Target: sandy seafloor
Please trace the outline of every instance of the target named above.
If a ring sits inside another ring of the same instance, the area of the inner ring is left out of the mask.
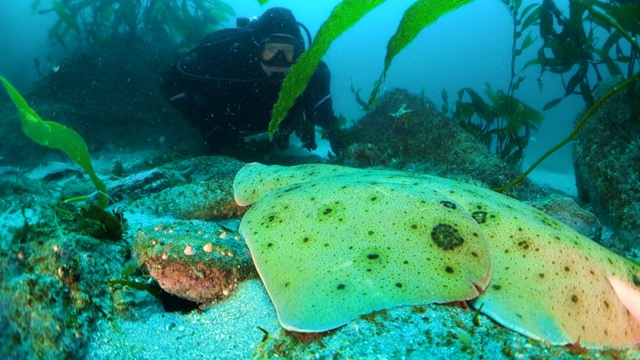
[[[187,314],[158,312],[138,321],[118,321],[114,323],[102,322],[99,331],[92,335],[87,358],[94,359],[249,359],[264,335],[257,328],[258,326],[274,334],[280,327],[273,307],[264,288],[258,279],[245,281],[230,298],[201,312],[195,311]]]

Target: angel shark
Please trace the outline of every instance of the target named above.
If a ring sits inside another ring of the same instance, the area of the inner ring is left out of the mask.
[[[640,341],[640,266],[604,248],[542,212],[518,201],[487,189],[434,176],[393,171],[367,170],[320,164],[285,167],[251,163],[240,170],[234,181],[234,193],[237,204],[252,205],[242,219],[240,230],[249,247],[255,264],[276,309],[280,322],[285,329],[303,332],[320,332],[338,327],[363,314],[394,306],[465,301],[504,326],[527,336],[554,344],[577,343],[591,348],[636,346]]]

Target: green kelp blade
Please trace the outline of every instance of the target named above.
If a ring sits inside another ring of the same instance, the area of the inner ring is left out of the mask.
[[[369,106],[373,106],[375,102],[381,86],[392,61],[395,56],[410,43],[414,40],[417,35],[425,28],[447,13],[473,1],[474,0],[416,0],[405,12],[399,24],[395,34],[391,37],[387,45],[387,51],[384,62],[384,69],[371,94],[369,101]]]
[[[286,116],[289,110],[294,104],[297,97],[302,94],[315,70],[317,65],[335,39],[351,27],[370,11],[387,0],[344,0],[333,9],[329,17],[321,26],[313,43],[300,57],[297,62],[291,68],[283,83],[278,100],[274,106],[269,127],[269,135],[271,139],[279,125]]]
[[[43,120],[33,109],[29,107],[26,101],[14,87],[1,75],[0,80],[17,108],[21,122],[21,126],[24,133],[32,140],[37,143],[48,147],[62,150],[88,174],[99,194],[97,206],[103,208],[108,205],[107,190],[106,185],[98,178],[93,169],[87,146],[83,139],[76,131],[56,122]]]
[[[67,11],[64,4],[59,1],[52,1],[51,5],[53,6],[55,12],[63,23],[74,31],[77,35],[81,35],[81,29],[79,24],[75,16]]]

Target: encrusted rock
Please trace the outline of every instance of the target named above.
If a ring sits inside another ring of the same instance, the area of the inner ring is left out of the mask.
[[[359,167],[380,166],[388,166],[408,171],[416,170],[452,178],[462,175],[469,176],[492,187],[502,186],[517,177],[518,173],[503,161],[491,153],[488,148],[477,139],[462,129],[457,122],[443,115],[430,100],[402,89],[392,89],[381,96],[373,110],[356,122],[349,131],[355,142],[347,150],[341,160],[347,165]],[[417,163],[421,169],[415,169]],[[521,184],[519,189],[525,189]]]
[[[579,199],[591,204],[594,212],[604,224],[613,228],[623,247],[636,247],[640,239],[640,193],[637,188],[640,183],[640,123],[637,110],[640,91],[637,87],[633,93],[624,90],[608,99],[586,122],[574,141],[574,162]],[[595,98],[599,98],[615,86],[620,79],[615,79],[606,84],[599,85]],[[584,114],[579,114],[579,118]]]
[[[213,222],[193,221],[177,221],[170,224],[158,224],[152,227],[139,230],[135,238],[133,248],[139,264],[147,268],[151,277],[155,279],[164,290],[179,297],[203,304],[210,304],[225,298],[233,292],[241,281],[257,276],[249,251],[243,239],[226,227]],[[235,228],[237,224],[230,225]]]
[[[163,170],[157,169],[147,170],[127,177],[110,184],[109,189],[109,196],[116,201],[145,194],[158,192],[171,186],[173,184]]]
[[[179,219],[217,220],[235,218],[240,216],[247,210],[235,203],[233,195],[233,179],[237,171],[245,164],[227,157],[213,156],[188,159],[164,166],[163,170],[169,177],[183,179],[185,183],[171,187],[138,200],[133,204],[133,208],[138,208],[146,213],[152,213],[159,216],[169,216]]]
[[[170,187],[176,183],[166,175],[164,170],[156,169],[140,172],[107,184],[109,198],[113,201],[118,202],[122,200],[136,198],[149,193],[155,193]],[[89,202],[95,202],[97,199],[97,191],[90,196]]]
[[[144,203],[149,210],[159,216],[171,216],[178,219],[216,220],[234,218],[242,215],[246,209],[237,205],[234,200],[233,195],[233,177],[215,178],[217,179],[208,182],[192,183],[174,187],[157,194],[152,194],[139,203]]]
[[[551,347],[542,342],[526,338],[514,332],[509,331],[481,314],[464,308],[462,302],[448,305],[402,306],[365,315],[335,330],[323,333],[296,333],[283,330],[274,334],[268,334],[255,351],[253,359],[271,359],[275,358],[298,359],[313,358],[317,359],[334,358],[337,353],[340,359],[461,359],[467,360],[484,359],[506,360],[515,359],[576,359],[585,358],[576,351],[588,351],[578,345],[571,347]],[[608,359],[607,350],[588,350],[590,358]],[[610,358],[631,359],[639,354],[630,350],[629,354],[617,352]]]

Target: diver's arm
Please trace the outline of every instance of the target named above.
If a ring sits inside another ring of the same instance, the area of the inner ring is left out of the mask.
[[[191,92],[188,80],[180,73],[175,62],[168,71],[166,71],[161,80],[160,87],[161,92],[164,98],[171,103],[171,105],[175,107],[185,114],[185,116],[190,117],[189,115],[190,109],[194,109],[197,107],[197,103]]]
[[[311,96],[312,116],[314,124],[319,126],[323,129],[322,134],[322,138],[329,141],[333,152],[338,155],[344,150],[343,135],[339,120],[334,114],[330,89],[330,71],[325,62],[320,61],[315,72],[310,81],[308,90]]]

